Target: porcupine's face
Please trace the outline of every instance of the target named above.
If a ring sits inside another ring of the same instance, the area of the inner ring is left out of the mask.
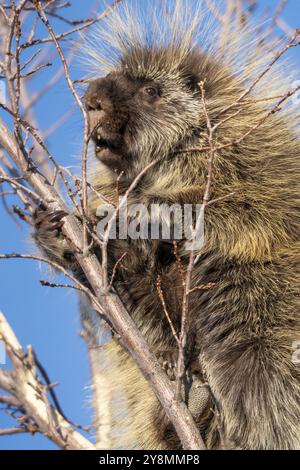
[[[157,157],[166,158],[180,144],[187,138],[196,136],[199,119],[200,105],[198,83],[200,79],[197,72],[199,65],[200,55],[191,54],[183,60],[176,59],[176,51],[165,49],[157,51],[143,49],[130,51],[115,70],[103,78],[97,79],[90,84],[85,96],[86,107],[89,113],[90,123],[97,158],[111,168],[124,169],[138,160],[145,164]]]

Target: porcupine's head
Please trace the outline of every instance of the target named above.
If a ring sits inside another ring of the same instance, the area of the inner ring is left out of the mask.
[[[212,18],[206,13],[202,0],[152,0],[148,2],[137,2],[133,0],[124,0],[117,9],[113,10],[101,25],[95,28],[87,41],[84,51],[85,68],[90,68],[89,75],[93,76],[85,95],[85,101],[89,116],[96,157],[112,169],[127,169],[134,165],[141,168],[155,158],[167,158],[177,148],[196,145],[206,124],[201,98],[199,83],[204,81],[205,95],[211,118],[240,95],[242,87],[254,77],[269,59],[266,53],[263,58],[258,58],[250,44],[252,32],[246,31],[236,37],[234,42],[229,39],[226,47],[222,45]],[[259,83],[264,95],[278,94],[279,81],[274,72]],[[145,11],[140,5],[148,5]],[[258,85],[255,91],[259,96]],[[249,50],[244,50],[246,43]]]
[[[96,155],[99,160],[113,168],[126,168],[138,159],[145,165],[152,159],[165,157],[188,138],[195,139],[199,133],[199,118],[201,107],[199,96],[199,81],[206,78],[206,94],[209,98],[211,85],[209,76],[214,77],[214,81],[218,80],[219,68],[207,59],[206,55],[192,43],[196,28],[200,28],[199,15],[192,16],[186,9],[188,2],[166,2],[174,8],[167,10],[157,8],[158,2],[151,4],[151,14],[150,25],[139,26],[137,17],[133,20],[131,11],[123,12],[122,18],[115,12],[108,20],[107,31],[98,33],[103,36],[98,45],[102,43],[106,33],[112,55],[117,51],[116,55],[103,73],[103,57],[97,59],[102,69],[94,72],[101,76],[90,83],[85,95],[85,102],[89,115]],[[161,20],[163,25],[159,26],[158,12],[165,17]]]

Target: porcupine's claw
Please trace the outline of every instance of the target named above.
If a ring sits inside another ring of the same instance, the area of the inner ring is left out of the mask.
[[[69,214],[63,210],[57,210],[47,209],[43,206],[39,206],[35,211],[33,215],[33,219],[35,230],[33,236],[42,251],[51,259],[62,264],[62,265],[69,268],[69,263],[74,261],[74,256],[67,242],[63,236],[61,229],[64,224],[64,218]]]
[[[64,223],[63,218],[69,214],[63,210],[54,210],[37,208],[33,215],[33,219],[35,227],[38,230],[52,231],[61,229]]]

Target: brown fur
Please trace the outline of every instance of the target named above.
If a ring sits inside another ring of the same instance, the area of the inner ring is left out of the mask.
[[[291,113],[281,116],[274,115],[241,142],[217,152],[215,160],[211,196],[212,200],[234,191],[234,196],[208,206],[205,213],[205,241],[193,273],[192,286],[214,282],[212,289],[194,292],[190,299],[188,344],[190,352],[188,367],[198,378],[204,370],[218,404],[227,445],[234,448],[251,449],[300,449],[300,366],[292,363],[292,342],[300,339],[299,295],[300,273],[299,212],[300,142],[293,129],[298,115]],[[100,161],[93,167],[93,183],[99,192],[112,200],[116,200],[116,179],[119,172],[124,171],[120,184],[120,194],[124,193],[135,176],[152,160],[159,157],[161,162],[149,170],[131,194],[128,202],[157,203],[201,203],[206,181],[208,151],[173,154],[174,150],[191,146],[207,147],[205,118],[202,111],[198,82],[204,79],[209,116],[214,124],[220,109],[240,97],[243,82],[232,75],[227,67],[202,51],[191,47],[150,47],[138,45],[128,47],[110,75],[91,84],[85,95],[92,125],[99,125],[93,136],[96,144],[100,136],[110,148],[98,153]],[[110,271],[123,252],[127,254],[117,272],[115,286],[130,314],[146,338],[152,351],[159,355],[176,354],[177,348],[157,294],[156,285],[157,276],[161,275],[163,291],[174,326],[178,330],[180,325],[182,294],[181,280],[170,244],[163,241],[129,240],[111,241],[109,245]],[[111,340],[102,348],[106,366],[104,370],[112,389],[111,416],[113,427],[111,437],[112,447],[154,449],[176,448],[180,445],[170,430],[158,402],[134,362],[115,341]],[[236,140],[256,124],[266,109],[262,104],[256,104],[252,96],[241,108],[241,112],[218,128],[214,137],[220,145]],[[209,448],[219,446],[214,418],[205,412],[199,424]],[[91,193],[89,206],[92,217],[102,201]],[[158,87],[158,95],[153,98],[143,92],[146,86]],[[186,265],[189,254],[180,243],[180,256]],[[47,252],[47,236],[38,233],[37,237]]]

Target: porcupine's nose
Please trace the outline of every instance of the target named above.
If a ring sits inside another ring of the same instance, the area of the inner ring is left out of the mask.
[[[127,113],[125,113],[121,106],[120,93],[116,84],[110,76],[93,81],[90,85],[85,96],[85,104],[89,115],[90,127],[93,138],[96,138],[98,133],[100,133],[103,138],[111,140],[119,140],[127,120]]]

